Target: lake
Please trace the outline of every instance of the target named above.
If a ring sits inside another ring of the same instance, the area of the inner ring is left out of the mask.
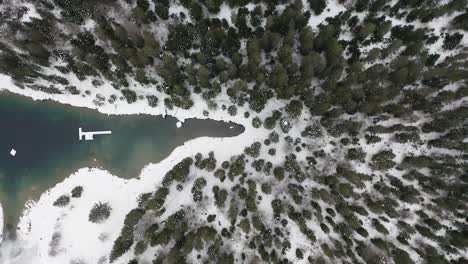
[[[187,119],[181,128],[176,127],[177,118],[146,115],[107,115],[91,109],[68,106],[51,101],[37,101],[10,93],[0,92],[0,199],[4,212],[4,220],[9,230],[15,227],[26,202],[30,199],[38,199],[40,194],[62,181],[77,169],[84,167],[100,167],[109,171],[113,174],[125,178],[135,177],[139,175],[142,168],[149,163],[156,163],[168,156],[176,147],[191,139],[204,136],[213,137],[231,137],[241,134],[245,129],[241,125],[212,120]],[[112,130],[112,135],[96,135],[93,141],[79,140],[78,131],[80,127],[85,131]],[[16,150],[15,157],[10,154],[11,148]]]

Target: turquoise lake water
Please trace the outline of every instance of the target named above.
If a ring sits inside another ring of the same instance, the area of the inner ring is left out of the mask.
[[[137,177],[145,164],[159,162],[166,157],[178,146],[188,140],[203,136],[216,137],[231,137],[241,134],[245,129],[240,125],[211,120],[188,119],[180,129],[176,127],[177,119],[170,117],[165,118],[147,115],[106,115],[90,109],[69,106],[50,101],[34,101],[25,97],[0,92],[0,201],[3,207],[5,221],[10,228],[15,226],[27,200],[36,199],[46,190],[52,187],[78,169],[87,166],[104,168],[114,174],[124,178]],[[112,135],[95,136],[93,141],[80,141],[78,135],[79,126],[85,131],[112,130]],[[11,149],[17,150],[16,157],[10,154]]]

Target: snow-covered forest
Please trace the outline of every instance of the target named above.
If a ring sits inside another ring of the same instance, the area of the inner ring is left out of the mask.
[[[102,112],[116,114],[144,113],[173,115],[181,120],[191,117],[231,121],[244,125],[246,133],[231,139],[195,139],[177,149],[162,163],[148,165],[136,179],[124,180],[97,169],[82,169],[28,205],[19,225],[17,243],[4,241],[0,259],[6,263],[113,263],[136,264],[177,263],[459,263],[468,263],[468,37],[468,4],[466,0],[83,0],[4,0],[0,7],[0,88],[39,99],[50,98],[64,103],[95,108]]]

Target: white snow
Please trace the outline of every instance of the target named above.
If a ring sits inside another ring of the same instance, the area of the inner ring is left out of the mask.
[[[328,17],[333,17],[342,12],[346,11],[346,8],[336,0],[331,0],[327,2],[327,6],[325,10],[319,15],[315,15],[313,11],[308,23],[308,27],[309,25],[313,30],[317,29],[318,25],[324,23],[325,19]],[[304,10],[305,11],[309,4],[307,1],[303,0]]]
[[[178,119],[178,127],[187,118],[210,119],[235,122],[246,127],[245,132],[237,137],[227,138],[214,138],[204,137],[191,140],[175,149],[167,158],[157,164],[148,164],[137,178],[129,179],[122,179],[103,170],[84,168],[79,170],[41,195],[38,201],[30,201],[20,219],[17,229],[18,242],[3,243],[0,254],[0,263],[11,264],[36,263],[59,264],[75,261],[86,263],[108,263],[107,257],[122,226],[126,214],[137,205],[138,195],[145,192],[154,191],[166,172],[185,157],[194,155],[199,152],[207,156],[208,152],[214,151],[217,160],[227,160],[234,154],[242,153],[247,144],[265,139],[271,131],[262,128],[258,129],[251,128],[251,119],[240,114],[231,116],[221,109],[211,110],[208,117],[203,115],[203,110],[209,110],[201,97],[193,96],[195,102],[194,107],[188,110],[167,110],[162,103],[155,108],[148,106],[144,99],[128,105],[125,100],[117,100],[114,104],[94,105],[92,96],[86,97],[63,94],[53,95],[27,89],[22,89],[15,85],[9,76],[0,75],[1,90],[5,90],[30,97],[36,100],[52,99],[61,103],[96,109],[107,114],[134,114],[143,113],[157,115],[172,115]],[[108,202],[112,208],[111,216],[103,224],[94,224],[88,221],[89,211],[96,202]],[[54,201],[61,195],[70,195],[70,190],[79,185],[84,188],[82,198],[71,198],[70,204],[64,208],[53,206]],[[264,117],[270,114],[272,110],[285,105],[282,101],[272,100],[258,116]],[[101,94],[112,94],[116,90],[105,84],[98,89]],[[57,246],[54,251],[55,257],[50,256],[50,244],[54,235]],[[125,255],[113,263],[128,263],[129,257]],[[229,104],[229,100],[224,92],[225,98],[219,98],[219,104]],[[238,108],[240,113],[247,109]],[[83,83],[78,86],[85,87]]]
[[[37,11],[34,5],[30,3],[24,3],[23,5],[28,9],[27,13],[22,16],[21,21],[24,22],[31,22],[31,18],[36,18],[41,19],[41,17]]]
[[[93,102],[98,93],[108,99],[111,95],[119,93],[107,82],[96,90],[91,84],[91,80],[79,81],[72,75],[66,76],[72,84],[78,87],[89,87],[91,96],[62,94],[54,95],[22,88],[15,85],[9,76],[0,74],[0,90],[6,90],[38,100],[50,99],[66,104],[94,109],[107,114],[134,114],[171,115],[178,119],[176,126],[180,128],[185,118],[211,119],[236,122],[245,126],[246,131],[239,136],[231,138],[199,138],[189,141],[175,149],[167,158],[157,164],[148,164],[142,171],[138,178],[123,179],[100,169],[82,168],[46,192],[42,194],[38,201],[30,201],[18,224],[18,242],[4,242],[0,248],[0,263],[11,264],[38,263],[108,263],[107,257],[123,223],[126,213],[137,206],[137,199],[139,194],[155,190],[166,172],[183,158],[201,152],[205,157],[209,151],[214,151],[217,161],[227,160],[234,154],[242,153],[245,147],[255,141],[263,141],[271,131],[262,128],[253,130],[250,119],[256,116],[265,117],[271,114],[272,110],[285,106],[282,100],[271,100],[262,112],[245,119],[242,114],[231,116],[219,108],[209,110],[209,116],[203,115],[203,111],[209,108],[199,95],[193,94],[194,106],[188,110],[179,109],[167,110],[163,103],[154,108],[148,106],[146,100],[139,100],[131,105],[121,99],[112,104],[108,103],[97,105]],[[397,162],[405,155],[415,150],[394,142],[389,144],[389,136],[382,135],[383,142],[366,146],[363,138],[360,145],[365,146],[368,162],[372,154],[385,148],[394,149]],[[108,202],[112,208],[111,216],[103,224],[95,224],[88,221],[89,211],[96,202]],[[327,9],[319,16],[312,14],[308,24],[314,29],[327,17],[334,16],[346,8],[335,0],[329,0]],[[166,202],[172,204],[165,213],[166,216],[183,206],[187,199],[191,199],[190,193],[185,190],[179,193],[172,190]],[[70,204],[63,208],[51,206],[59,196],[66,194],[70,195],[70,190],[79,185],[83,187],[82,198],[71,198]],[[326,136],[309,145],[329,153],[336,149],[329,143],[330,139]],[[289,134],[293,137],[300,137],[300,132],[310,123],[297,121]],[[304,239],[301,233],[292,229],[291,241],[293,245],[304,245]],[[231,24],[231,9],[223,4],[217,17],[224,18]],[[131,83],[132,88],[140,95],[154,94],[154,90]],[[329,236],[316,227],[311,226],[319,241],[326,240]],[[215,101],[219,104],[231,104],[225,92]],[[171,6],[170,13],[189,12],[181,6]],[[127,253],[114,263],[128,263],[131,257]],[[371,173],[370,167],[359,164],[361,173]],[[269,158],[273,163],[282,161],[284,157],[278,155]],[[318,170],[322,165],[333,170],[336,164],[330,163],[317,165]],[[259,209],[265,208],[272,201],[265,199]],[[297,154],[299,160],[305,160],[306,151]],[[50,246],[53,236],[56,246],[52,252]],[[239,107],[238,113],[243,113],[249,107]],[[266,156],[267,148],[263,147],[260,156]],[[285,253],[292,258],[295,248]],[[216,213],[214,207],[204,214]],[[396,230],[388,228],[394,238]],[[0,223],[4,223],[0,207]],[[285,190],[273,190],[272,193],[281,193]],[[86,27],[93,27],[93,23],[86,23]],[[161,100],[166,95],[156,94]],[[218,219],[217,220],[228,223],[228,219]],[[236,247],[237,251],[249,250]],[[326,206],[322,201],[318,201],[322,207]],[[397,174],[397,170],[392,170],[391,174]],[[395,26],[399,21],[392,20]],[[418,153],[427,150],[422,148]],[[216,214],[221,218],[224,214]],[[465,35],[464,42],[468,41]],[[303,5],[308,5],[306,0]]]

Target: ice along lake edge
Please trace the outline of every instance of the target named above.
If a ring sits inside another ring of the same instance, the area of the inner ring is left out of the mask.
[[[10,93],[0,92],[0,120],[1,124],[0,151],[0,201],[4,208],[4,216],[6,224],[14,226],[27,200],[38,198],[40,194],[65,178],[78,169],[84,167],[100,167],[124,178],[136,177],[146,164],[159,162],[169,155],[176,147],[191,139],[202,137],[231,137],[239,135],[244,132],[244,127],[238,124],[206,119],[186,119],[181,127],[177,129],[177,119],[170,116],[163,117],[145,114],[115,115],[102,114],[96,110],[66,105],[49,100],[35,101],[30,98]],[[79,126],[85,131],[92,130],[112,130],[112,135],[97,136],[93,141],[78,140]],[[16,155],[10,154],[13,148]]]

